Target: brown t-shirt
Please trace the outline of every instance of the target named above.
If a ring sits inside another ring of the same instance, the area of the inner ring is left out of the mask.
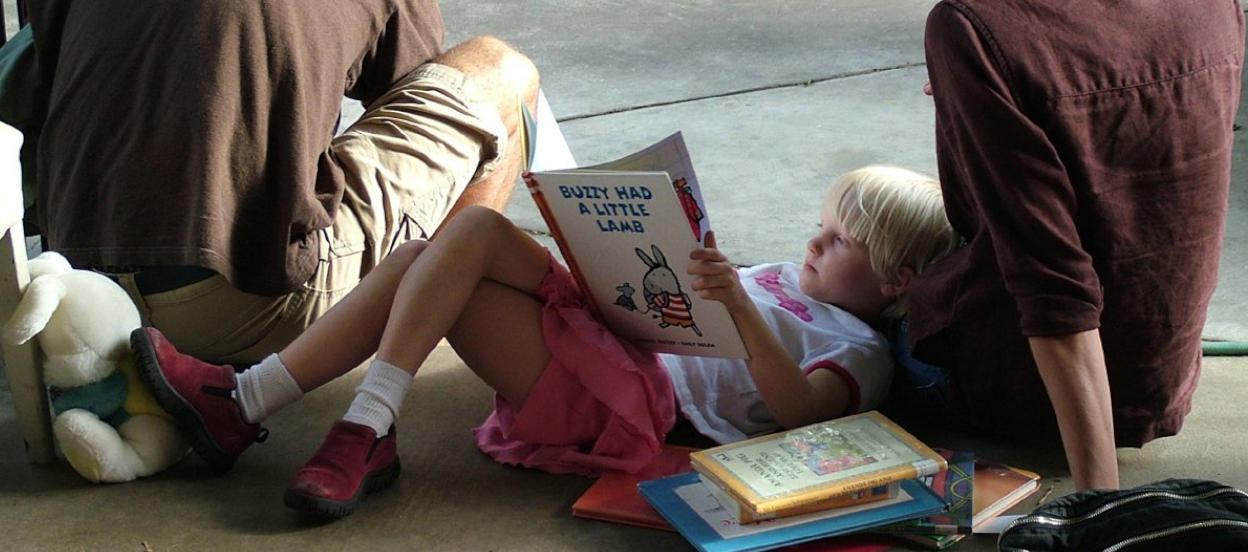
[[[440,11],[434,0],[169,0],[165,1],[31,0],[28,4],[41,70],[51,94],[38,152],[39,212],[48,246],[62,252],[76,265],[107,266],[194,265],[215,269],[243,291],[272,296],[290,291],[309,279],[316,264],[317,230],[330,226],[343,193],[344,176],[328,152],[344,94],[368,104],[404,75],[441,52],[443,29]]]
[[[1179,431],[1199,375],[1201,330],[1216,277],[1227,209],[1233,119],[1238,105],[1244,41],[1242,9],[1234,0],[944,0],[929,13],[926,36],[928,68],[934,92],[939,171],[950,221],[968,243],[922,275],[910,296],[911,330],[917,356],[952,368],[954,403],[973,425],[996,435],[1056,434],[1055,417],[1024,336],[1052,336],[1100,328],[1112,391],[1117,443],[1130,447]]]

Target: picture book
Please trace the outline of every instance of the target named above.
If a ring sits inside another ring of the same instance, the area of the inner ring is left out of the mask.
[[[926,486],[916,480],[902,481],[896,498],[748,524],[738,523],[710,493],[697,474],[687,473],[639,483],[640,493],[700,552],[724,552],[761,551],[859,531],[916,517],[931,515],[941,510],[946,504]]]
[[[602,475],[584,492],[572,506],[572,515],[576,517],[672,531],[676,530],[642,498],[636,486],[642,481],[672,475],[690,472],[689,454],[697,449],[673,445],[665,445],[658,457],[637,473],[609,472]]]
[[[615,161],[586,168],[525,173],[524,180],[567,265],[588,300],[590,308],[612,332],[647,350],[687,355],[746,358],[745,346],[727,309],[719,302],[703,299],[691,290],[692,277],[685,271],[691,251],[702,246],[710,226],[690,157],[679,132],[643,150]]]
[[[792,508],[761,514],[755,514],[752,509],[732,498],[727,491],[704,478],[703,482],[714,497],[737,521],[743,524],[803,514],[817,511],[866,503],[895,497],[900,485],[896,482],[831,497],[821,500],[796,506]]]
[[[893,482],[933,475],[947,468],[947,460],[876,410],[694,452],[690,458],[694,470],[751,509],[755,515],[762,515]]]

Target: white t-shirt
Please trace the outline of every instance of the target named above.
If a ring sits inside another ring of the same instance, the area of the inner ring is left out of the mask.
[[[875,409],[886,397],[892,376],[892,361],[885,337],[858,318],[836,306],[815,301],[802,293],[799,286],[800,267],[792,263],[776,263],[745,268],[738,272],[742,285],[779,341],[805,374],[818,369],[831,369],[850,385],[852,412]],[[679,408],[699,432],[721,443],[738,441],[750,436],[777,431],[781,428],[767,408],[743,360],[661,354],[660,359],[672,378]]]

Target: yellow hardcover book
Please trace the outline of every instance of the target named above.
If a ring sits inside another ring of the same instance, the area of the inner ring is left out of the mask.
[[[899,483],[895,482],[879,486],[834,496],[818,501],[800,505],[793,508],[757,515],[751,509],[734,499],[722,488],[702,477],[702,483],[721,506],[740,523],[745,524],[845,507],[894,498],[898,495]]]
[[[758,517],[861,490],[937,473],[947,468],[946,459],[876,410],[695,452],[690,457],[692,467],[707,480],[717,485]]]

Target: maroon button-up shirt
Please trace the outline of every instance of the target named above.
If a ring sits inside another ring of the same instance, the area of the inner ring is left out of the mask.
[[[1111,388],[1118,446],[1135,446],[1179,431],[1199,376],[1200,338],[1221,252],[1229,184],[1233,119],[1238,105],[1244,41],[1242,8],[1235,0],[944,0],[929,13],[925,49],[935,102],[939,172],[950,221],[968,243],[921,275],[910,299],[911,332],[918,357],[952,368],[955,405],[974,426],[997,435],[1056,434],[1056,419],[1026,342],[1027,336],[1056,336],[1100,327]]]

